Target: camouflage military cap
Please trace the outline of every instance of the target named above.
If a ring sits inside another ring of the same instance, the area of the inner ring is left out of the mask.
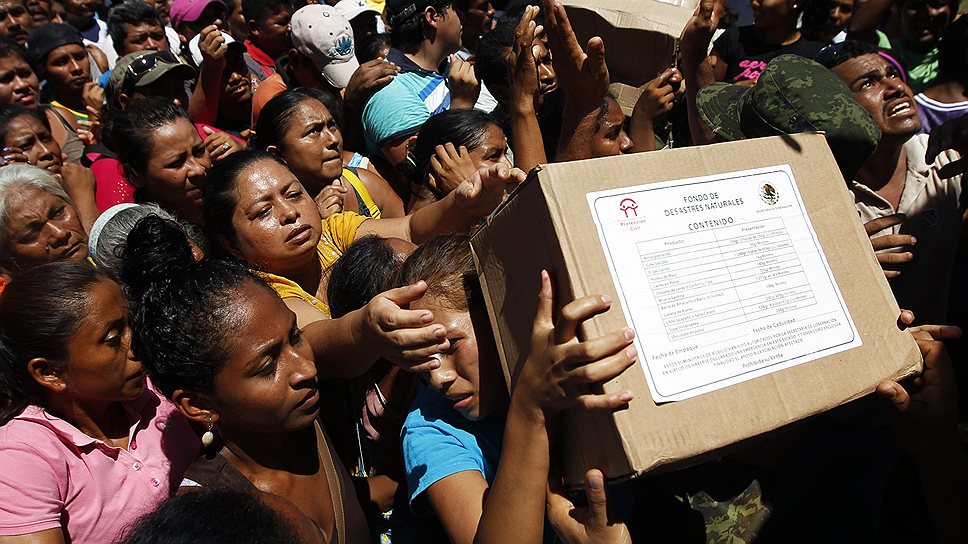
[[[827,141],[845,177],[852,177],[870,154],[880,139],[880,131],[871,117],[854,99],[849,89],[834,73],[813,61],[796,55],[781,55],[771,61],[753,86],[732,85],[725,83],[714,83],[700,90],[697,100],[699,112],[704,122],[718,135],[728,140],[733,140],[813,131],[825,133]]]

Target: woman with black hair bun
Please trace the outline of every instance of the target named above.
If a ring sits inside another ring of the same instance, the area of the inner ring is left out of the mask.
[[[271,508],[280,501],[268,501],[263,497],[256,497],[250,494],[229,489],[216,489],[178,495],[167,500],[157,510],[142,518],[120,544],[196,544],[202,542],[206,544],[236,544],[242,542],[265,544],[291,544],[312,541],[302,538],[286,518]]]
[[[295,316],[265,282],[238,263],[205,257],[196,260],[182,230],[170,221],[151,215],[141,220],[128,237],[121,274],[132,304],[133,347],[153,380],[187,418],[206,430],[201,439],[208,452],[188,470],[186,485],[207,488],[226,486],[260,495],[275,495],[294,505],[305,518],[301,533],[326,542],[368,542],[368,528],[347,472],[340,464],[325,432],[317,422],[321,404],[319,380],[337,377],[350,378],[366,372],[378,355],[407,353],[423,359],[437,350],[436,326],[378,332],[390,322],[421,326],[430,312],[411,312],[386,303],[393,297],[412,292],[422,294],[424,286],[410,286],[381,294],[363,308],[338,319],[317,321],[300,330]],[[392,342],[416,339],[430,346],[394,346]],[[343,359],[330,359],[341,351]]]
[[[113,541],[142,515],[148,513],[168,497],[200,449],[199,438],[179,412],[147,382],[141,363],[132,355],[127,305],[118,285],[87,262],[57,262],[33,268],[30,273],[14,279],[0,298],[0,467],[0,542],[14,536],[17,542],[86,544]]]

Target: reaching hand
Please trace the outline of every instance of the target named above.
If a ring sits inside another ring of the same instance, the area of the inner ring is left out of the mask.
[[[576,507],[566,496],[561,480],[554,474],[549,477],[549,485],[546,497],[547,518],[559,538],[566,544],[631,544],[632,540],[628,529],[624,522],[616,519],[609,513],[607,492],[603,474],[597,468],[587,471],[585,478],[585,489],[588,506],[583,508]]]
[[[682,74],[674,66],[662,72],[659,76],[648,82],[633,109],[633,120],[639,119],[650,120],[654,123],[664,117],[672,110],[677,95],[681,93]]]
[[[898,327],[902,330],[906,330],[913,334],[920,332],[926,333],[934,340],[938,341],[951,340],[961,338],[962,332],[960,327],[948,325],[936,325],[928,324],[908,328],[915,320],[914,313],[909,310],[902,309],[898,321]]]
[[[474,60],[471,58],[465,61],[455,55],[451,55],[450,60],[450,71],[448,77],[448,86],[450,90],[452,108],[473,108],[480,94],[481,86],[476,77],[474,70]]]
[[[708,48],[714,34],[718,27],[725,12],[725,5],[724,0],[701,0],[695,12],[685,26],[680,36],[679,45],[684,63],[691,65],[698,65],[707,55]]]
[[[505,59],[512,102],[518,105],[537,108],[540,95],[540,85],[538,77],[536,61],[533,52],[532,45],[536,37],[544,29],[533,21],[539,10],[538,6],[527,6],[515,31],[515,37],[512,47]]]
[[[21,149],[14,147],[6,147],[2,149],[2,155],[0,155],[0,167],[15,163],[30,164],[29,159],[25,153]]]
[[[543,0],[550,48],[555,59],[554,66],[560,86],[566,95],[569,108],[577,109],[581,115],[600,108],[609,87],[609,74],[605,59],[605,45],[600,37],[593,37],[587,43],[587,52],[583,51],[577,40],[563,5],[556,0]]]
[[[553,414],[563,409],[579,406],[588,409],[616,409],[632,401],[632,392],[628,390],[611,393],[598,393],[595,389],[625,371],[638,357],[632,343],[634,332],[628,328],[612,332],[600,337],[584,341],[577,341],[577,329],[582,322],[608,310],[612,302],[607,296],[586,296],[570,302],[563,307],[557,320],[553,318],[554,296],[548,271],[542,271],[538,310],[534,322],[530,352],[514,388],[513,396],[531,400],[547,413]]]
[[[92,108],[99,112],[104,103],[105,93],[104,89],[95,82],[86,82],[82,92],[82,98],[88,112]]]
[[[59,180],[65,191],[73,200],[78,201],[84,200],[84,196],[90,196],[94,194],[96,186],[96,180],[93,172],[89,169],[78,164],[66,163],[61,166],[61,171],[59,176]]]
[[[900,275],[901,271],[895,269],[900,265],[914,260],[914,254],[909,251],[900,252],[888,250],[912,247],[918,242],[914,236],[903,234],[894,234],[875,237],[876,233],[902,223],[906,220],[906,215],[901,213],[894,214],[874,219],[863,224],[868,235],[877,259],[881,266],[885,277],[894,278]]]
[[[441,325],[433,323],[434,315],[428,310],[410,310],[405,308],[411,303],[421,298],[427,290],[427,284],[422,281],[415,284],[389,290],[374,297],[363,309],[363,338],[359,339],[358,346],[373,346],[381,357],[388,359],[404,369],[413,372],[425,372],[440,367],[440,362],[432,357],[448,347],[449,343],[446,339],[446,329]]]
[[[955,376],[950,359],[942,343],[934,339],[925,330],[913,333],[924,359],[924,369],[920,377],[912,379],[903,386],[896,382],[886,382],[877,386],[876,393],[890,403],[894,411],[894,430],[899,444],[905,451],[917,455],[929,455],[938,448],[941,443],[953,440],[957,425],[957,396]]]
[[[396,64],[386,61],[381,58],[376,58],[360,65],[351,77],[345,90],[343,98],[344,107],[350,106],[357,109],[361,109],[371,95],[390,83],[400,70]]]
[[[473,216],[482,219],[491,214],[510,192],[527,177],[522,170],[501,164],[497,164],[478,169],[469,178],[464,180],[454,191],[456,202]]]
[[[429,184],[434,193],[440,198],[455,190],[463,181],[472,177],[477,169],[466,147],[461,145],[457,150],[453,143],[449,142],[443,145],[436,146],[435,153],[430,162],[430,171]]]

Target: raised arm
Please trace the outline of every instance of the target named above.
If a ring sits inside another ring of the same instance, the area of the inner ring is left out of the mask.
[[[535,24],[534,18],[538,12],[538,6],[527,6],[515,32],[515,39],[511,51],[506,60],[510,86],[511,132],[514,136],[512,143],[515,166],[526,172],[539,164],[548,162],[545,153],[543,139],[537,117],[537,106],[540,95],[540,88],[535,58],[533,52],[532,43],[544,28]]]
[[[543,0],[550,48],[555,60],[555,68],[560,87],[565,94],[566,101],[556,162],[585,159],[592,156],[590,145],[593,139],[597,117],[609,86],[609,74],[605,59],[605,45],[600,37],[592,37],[587,44],[587,52],[581,48],[573,31],[563,6],[555,0]]]
[[[365,221],[361,224],[356,235],[356,239],[371,234],[387,238],[393,237],[411,241],[418,244],[442,234],[467,232],[478,223],[489,215],[502,201],[510,190],[525,179],[525,174],[521,170],[507,167],[503,165],[493,165],[478,170],[443,199],[426,205],[406,217]]]
[[[530,354],[515,385],[507,418],[501,459],[493,485],[489,490],[474,543],[516,542],[536,544],[542,542],[547,482],[550,460],[550,447],[557,417],[561,410],[574,407],[598,410],[615,410],[633,399],[630,390],[607,394],[596,393],[602,384],[616,377],[633,364],[637,355],[631,344],[634,334],[631,329],[618,330],[600,337],[579,342],[576,335],[581,322],[609,309],[611,300],[605,296],[586,296],[563,306],[557,321],[553,317],[553,292],[548,272],[542,271],[538,310],[534,324]]]
[[[365,306],[336,319],[324,319],[311,322],[302,328],[304,336],[312,346],[320,378],[355,378],[369,370],[377,359],[384,358],[412,372],[428,371],[439,367],[439,362],[428,357],[449,347],[444,326],[433,323],[434,315],[428,310],[408,310],[409,303],[422,297],[427,287],[426,282],[389,290],[375,297]]]
[[[710,128],[705,125],[698,112],[697,101],[699,89],[717,80],[714,70],[719,64],[718,57],[706,55],[713,35],[725,10],[723,0],[701,0],[693,16],[687,23],[680,38],[683,78],[686,86],[687,112],[691,136],[694,144],[699,145],[712,142],[714,135]]]

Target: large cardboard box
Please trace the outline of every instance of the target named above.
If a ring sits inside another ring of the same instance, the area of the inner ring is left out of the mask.
[[[552,271],[557,304],[590,294],[607,293],[614,301],[611,310],[584,323],[578,335],[588,339],[629,325],[636,329],[639,362],[604,387],[608,392],[630,387],[637,396],[627,409],[614,412],[576,412],[564,414],[558,448],[567,482],[577,484],[587,468],[602,467],[609,479],[618,480],[661,468],[672,468],[723,452],[723,448],[868,394],[882,381],[910,375],[920,370],[921,358],[914,340],[896,326],[899,309],[873,253],[845,183],[822,135],[804,134],[542,166],[529,176],[471,241],[492,324],[509,385],[527,354],[542,268]],[[663,229],[681,229],[682,233],[666,236]],[[752,261],[752,273],[736,272]],[[670,346],[667,351],[655,352],[662,342]],[[724,366],[733,368],[732,374],[720,375]],[[733,347],[716,349],[724,339]],[[739,300],[740,312],[729,310]],[[650,241],[634,238],[661,235]]]
[[[564,0],[564,4],[579,42],[584,45],[592,36],[600,36],[604,41],[612,86],[612,90],[626,114],[630,115],[643,85],[673,64],[677,39],[699,3],[695,0]]]

